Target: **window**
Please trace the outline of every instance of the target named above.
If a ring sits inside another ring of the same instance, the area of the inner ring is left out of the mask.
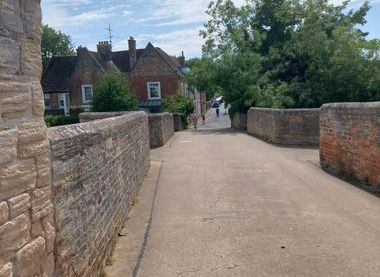
[[[148,85],[148,99],[151,100],[157,99],[161,99],[161,95],[160,82],[148,82],[147,87]]]
[[[82,85],[82,95],[83,103],[89,103],[91,102],[93,98],[93,94],[92,85]]]
[[[65,106],[65,98],[64,100],[65,95],[63,94],[59,94],[58,98],[59,104],[59,108],[64,108]]]
[[[50,94],[44,94],[44,99],[45,107],[46,109],[50,109],[51,107],[51,103]]]

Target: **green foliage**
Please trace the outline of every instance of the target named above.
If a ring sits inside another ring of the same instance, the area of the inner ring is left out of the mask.
[[[66,125],[74,124],[79,123],[79,114],[85,111],[81,108],[77,108],[75,109],[70,109],[70,114],[69,116],[61,115],[46,115],[44,119],[47,126],[50,127]]]
[[[186,82],[191,90],[197,90],[206,93],[207,100],[209,100],[216,94],[220,91],[220,87],[216,84],[215,79],[216,78],[215,71],[215,66],[214,62],[210,59],[206,58],[198,59],[200,58],[193,58],[188,61],[187,64],[191,70],[185,74],[185,78]]]
[[[201,33],[206,40],[203,47],[204,59],[213,64],[208,67],[207,77],[212,75],[210,87],[219,86],[225,100],[231,107],[230,112],[246,112],[251,106],[284,108],[299,107],[318,107],[327,102],[358,101],[380,101],[380,40],[366,40],[367,34],[361,31],[360,26],[366,22],[365,17],[369,9],[368,3],[364,3],[357,11],[347,9],[348,2],[335,6],[324,0],[308,0],[304,1],[288,0],[250,0],[241,8],[236,7],[231,0],[217,0],[211,2],[207,12],[211,18]]]
[[[79,119],[77,116],[53,115],[48,115],[44,118],[47,126],[50,127],[66,125],[74,124],[79,123]]]
[[[121,74],[112,72],[112,73],[105,74],[99,77],[95,85],[94,90],[94,96],[92,109],[96,112],[126,111],[137,110],[137,101],[135,96],[131,94],[129,90],[128,77]]]
[[[43,68],[45,68],[50,58],[54,56],[74,55],[75,53],[71,40],[70,36],[65,34],[60,31],[57,31],[51,27],[47,25],[43,25],[43,29],[41,43],[41,48]]]
[[[163,99],[161,107],[163,111],[182,114],[186,117],[191,113],[194,111],[195,107],[194,102],[188,97],[180,93],[178,93],[175,95],[166,97]]]

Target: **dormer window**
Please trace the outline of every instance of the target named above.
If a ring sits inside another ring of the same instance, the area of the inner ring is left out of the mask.
[[[161,98],[161,93],[160,82],[149,82],[147,83],[148,91],[148,99],[151,100],[160,100]]]

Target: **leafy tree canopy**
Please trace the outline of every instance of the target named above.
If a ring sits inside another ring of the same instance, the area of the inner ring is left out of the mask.
[[[380,40],[367,40],[366,35],[360,28],[366,22],[365,17],[370,7],[366,2],[356,11],[348,10],[348,0],[341,5],[333,5],[324,0],[248,0],[244,6],[236,7],[231,0],[217,0],[211,2],[207,12],[211,18],[201,33],[206,40],[203,49],[205,58],[212,61],[214,71],[208,75],[214,75],[213,80],[222,90],[226,102],[231,104],[232,111],[246,112],[251,106],[287,108],[294,107],[318,107],[327,102],[358,101],[371,101],[380,100]]]
[[[75,53],[72,42],[70,36],[65,34],[60,31],[57,31],[51,27],[47,25],[43,25],[43,30],[41,43],[41,47],[42,59],[43,67],[45,68],[50,58],[54,56],[73,55]]]
[[[166,97],[162,100],[162,104],[161,106],[162,110],[167,112],[183,114],[186,117],[191,113],[194,111],[195,107],[194,102],[188,97],[180,93],[174,94],[176,95]]]
[[[131,94],[129,90],[128,77],[121,74],[112,72],[112,73],[105,74],[99,77],[95,85],[94,90],[94,94],[93,105],[92,109],[96,112],[126,111],[137,110],[137,101],[134,95]]]
[[[210,99],[221,90],[221,89],[215,81],[216,76],[215,71],[215,64],[212,59],[206,58],[198,59],[200,58],[192,58],[187,63],[190,68],[190,72],[186,73],[185,78],[186,82],[191,90],[198,90],[206,93],[207,99]]]

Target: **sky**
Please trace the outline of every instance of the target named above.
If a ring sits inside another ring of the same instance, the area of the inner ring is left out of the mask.
[[[205,12],[210,0],[42,0],[43,23],[55,28],[71,36],[74,47],[83,46],[92,50],[96,50],[96,44],[100,41],[108,40],[108,25],[111,24],[113,39],[113,51],[128,50],[128,39],[131,35],[136,39],[138,48],[143,48],[150,42],[164,50],[169,54],[179,56],[182,50],[187,58],[201,56],[201,47],[203,42],[198,33],[208,18]],[[363,29],[369,33],[369,38],[380,38],[380,0],[369,0],[372,9],[367,16],[367,23]],[[365,1],[359,0],[354,0],[350,6],[354,9]],[[244,0],[232,0],[238,5],[244,4]],[[342,0],[330,0],[336,3]]]

